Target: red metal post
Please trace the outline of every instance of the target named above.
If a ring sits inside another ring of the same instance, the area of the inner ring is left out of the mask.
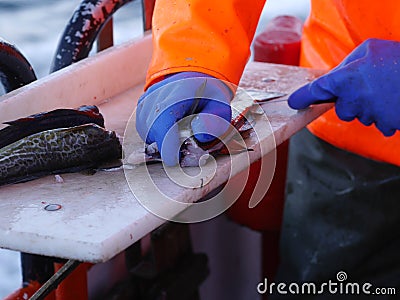
[[[31,281],[25,286],[15,291],[11,294],[4,298],[3,300],[22,300],[31,298],[34,293],[40,288],[42,284],[37,281]],[[45,300],[56,300],[55,292],[51,292],[47,297],[46,295]]]
[[[92,264],[86,263],[82,263],[66,278],[62,282],[57,288],[55,292],[56,296],[56,300],[87,300],[88,298],[87,273]],[[56,272],[62,267],[63,263],[56,263],[54,264]]]
[[[279,264],[279,243],[284,203],[288,148],[289,142],[287,141],[277,147],[277,159],[275,173],[269,189],[261,202],[253,209],[248,208],[248,202],[257,181],[260,169],[260,161],[255,162],[250,166],[249,179],[243,192],[239,198],[231,208],[227,212],[229,217],[240,224],[247,226],[252,229],[257,230],[262,232],[262,276],[268,278],[269,282],[273,281]],[[299,65],[300,48],[302,28],[302,21],[296,17],[290,16],[278,16],[268,23],[264,31],[256,37],[254,44],[254,61],[294,65]]]

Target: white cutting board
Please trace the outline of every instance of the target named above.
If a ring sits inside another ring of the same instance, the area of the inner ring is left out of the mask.
[[[102,262],[108,260],[166,221],[151,213],[140,204],[131,191],[122,170],[109,172],[101,171],[93,175],[62,174],[63,183],[57,183],[53,175],[25,183],[0,187],[0,247],[31,253],[90,262]],[[115,130],[121,135],[142,91],[146,70],[151,54],[151,41],[148,37],[113,48],[57,72],[0,98],[0,122],[60,107],[76,107],[83,104],[98,104],[106,120],[106,129]],[[320,105],[300,112],[290,109],[284,101],[263,105],[272,127],[255,122],[259,129],[261,146],[251,137],[248,142],[254,150],[245,159],[242,154],[217,158],[217,167],[214,177],[201,188],[185,188],[173,182],[165,173],[161,164],[134,168],[126,173],[136,195],[143,202],[150,202],[163,212],[165,216],[174,216],[225,182],[231,176],[247,168],[249,162],[259,159],[263,148],[265,152],[274,149],[273,136],[278,145],[328,109],[331,105]],[[247,89],[257,89],[289,93],[314,78],[319,72],[302,68],[260,63],[249,63],[240,86]],[[156,186],[179,202],[171,203],[160,201]],[[54,211],[44,209],[49,204],[61,204],[61,209]],[[152,177],[152,182],[148,183],[148,176]],[[183,214],[182,219],[188,218]]]

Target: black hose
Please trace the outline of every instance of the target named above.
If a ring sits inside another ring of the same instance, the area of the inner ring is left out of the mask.
[[[0,38],[0,80],[4,88],[7,93],[18,88],[23,86],[37,79],[32,67],[28,61],[17,48],[4,40]]]
[[[73,14],[60,39],[50,70],[50,72],[54,72],[82,59],[87,57],[98,34],[109,19],[119,8],[134,0],[83,0]]]

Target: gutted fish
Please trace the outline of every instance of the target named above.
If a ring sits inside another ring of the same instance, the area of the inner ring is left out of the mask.
[[[121,159],[122,153],[122,148],[119,140],[115,133],[107,130],[95,124],[83,124],[85,125],[76,126],[69,128],[60,128],[43,131],[28,136],[0,149],[0,184],[4,184],[22,182],[34,179],[45,175],[79,171],[90,168],[94,168],[105,161]]]
[[[235,96],[231,103],[232,111],[231,128],[222,136],[208,143],[202,143],[196,140],[191,131],[190,126],[190,118],[180,124],[179,127],[181,144],[180,153],[180,165],[183,167],[193,167],[205,165],[208,157],[223,154],[233,154],[253,150],[248,148],[243,144],[243,140],[247,138],[253,127],[255,120],[253,116],[265,113],[259,104],[267,101],[285,96],[286,94],[279,92],[273,92],[257,90],[246,90],[240,89]],[[161,162],[161,156],[155,143],[145,146],[145,163]],[[143,162],[143,156],[135,155],[128,162],[132,164],[138,164]],[[201,86],[199,90],[205,87]],[[198,105],[196,101],[194,106]],[[195,97],[200,99],[200,96]]]

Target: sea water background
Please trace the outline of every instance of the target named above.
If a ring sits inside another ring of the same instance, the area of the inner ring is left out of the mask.
[[[38,78],[48,75],[51,62],[60,37],[73,12],[80,2],[79,0],[0,0],[0,37],[15,45],[21,51],[31,64]],[[114,16],[114,42],[118,45],[142,34],[141,1],[137,0],[124,6]],[[0,300],[21,286],[21,277],[19,253],[14,251],[0,249]],[[309,0],[268,0],[259,23],[257,31],[261,30],[269,20],[278,15],[287,14],[296,16],[305,19],[310,8]],[[0,220],[1,223],[7,220]]]

